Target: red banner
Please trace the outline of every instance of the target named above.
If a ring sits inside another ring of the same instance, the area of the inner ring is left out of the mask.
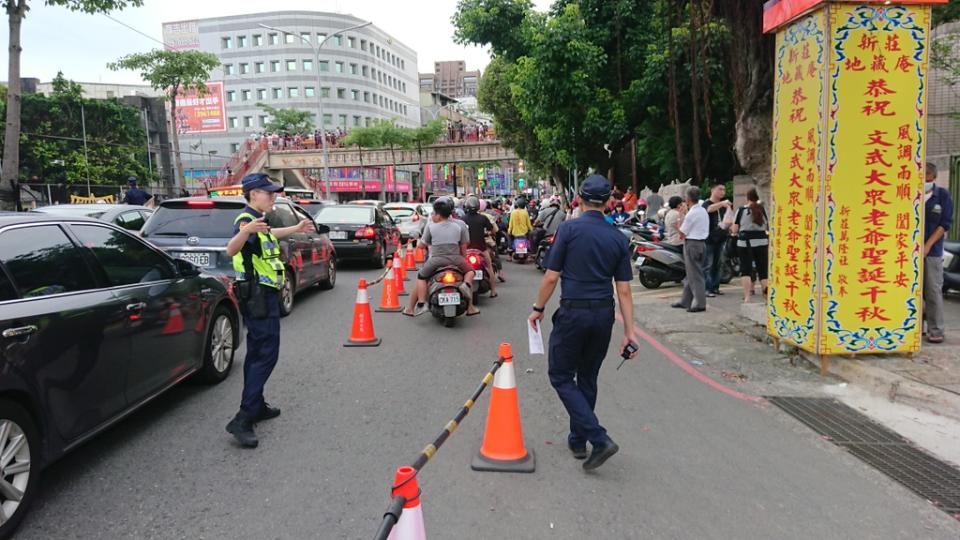
[[[329,180],[329,183],[331,192],[363,192],[361,180]],[[394,182],[388,181],[385,186],[385,192],[391,192],[402,193],[409,192],[410,188],[409,182],[397,182],[394,188]],[[365,180],[366,193],[379,193],[381,182],[377,180]]]
[[[206,91],[201,95],[195,90],[179,93],[176,99],[177,113],[177,130],[181,134],[219,132],[226,131],[226,120],[224,98],[223,81],[206,82]]]

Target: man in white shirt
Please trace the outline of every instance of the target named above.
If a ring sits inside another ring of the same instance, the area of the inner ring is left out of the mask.
[[[680,301],[670,305],[674,308],[685,309],[689,312],[693,313],[705,311],[706,303],[706,290],[703,266],[706,246],[705,241],[709,234],[709,217],[705,208],[698,203],[700,196],[700,190],[696,187],[690,187],[686,193],[686,201],[690,209],[684,218],[680,230],[680,235],[684,242],[683,254],[686,271],[683,293]]]

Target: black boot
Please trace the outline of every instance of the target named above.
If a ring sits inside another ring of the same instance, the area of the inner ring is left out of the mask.
[[[277,417],[281,415],[281,410],[275,407],[271,407],[268,403],[264,402],[264,403],[258,414],[253,422],[258,422],[272,419]]]
[[[234,436],[241,446],[248,448],[256,448],[258,445],[258,440],[253,428],[253,422],[241,413],[237,413],[237,415],[230,421],[226,427],[226,431]]]
[[[582,465],[584,470],[592,470],[599,467],[608,459],[618,452],[619,447],[613,440],[608,438],[606,442],[602,444],[594,444],[590,456]]]

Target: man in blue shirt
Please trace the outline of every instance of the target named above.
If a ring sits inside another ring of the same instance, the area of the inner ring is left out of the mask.
[[[927,341],[934,343],[942,343],[944,339],[943,290],[943,238],[952,225],[953,203],[949,191],[936,185],[937,169],[932,163],[926,163],[925,199],[924,262],[924,317],[927,327]]]
[[[154,197],[145,191],[137,187],[137,178],[131,175],[128,179],[128,189],[121,203],[143,206],[145,204]]]
[[[549,378],[570,416],[570,430],[568,446],[577,460],[587,458],[586,442],[591,442],[592,452],[583,465],[584,470],[596,469],[620,449],[600,424],[594,412],[597,398],[597,376],[608,349],[615,317],[612,280],[616,282],[616,290],[624,325],[624,337],[620,352],[631,343],[635,344],[630,281],[633,277],[627,238],[604,220],[602,210],[610,198],[611,189],[608,181],[601,175],[592,175],[585,180],[579,191],[583,213],[580,218],[564,222],[559,227],[545,265],[547,270],[540,286],[537,300],[528,319],[532,326],[543,319],[546,305],[559,282],[561,286],[560,308],[552,315],[553,327],[549,340]],[[637,355],[635,348],[630,357]]]

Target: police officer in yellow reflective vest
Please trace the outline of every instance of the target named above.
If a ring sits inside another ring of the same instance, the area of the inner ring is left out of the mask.
[[[233,258],[233,265],[236,275],[235,290],[240,303],[247,334],[243,392],[239,411],[226,428],[243,447],[254,448],[259,444],[253,427],[256,422],[278,417],[281,409],[268,406],[263,396],[264,387],[278,361],[280,338],[279,301],[285,275],[280,253],[279,239],[300,232],[315,230],[315,224],[305,219],[295,226],[275,229],[270,228],[264,215],[272,209],[276,195],[284,188],[271,182],[267,174],[258,173],[245,176],[242,181],[244,197],[248,204],[235,220],[235,234],[227,244],[227,254]]]

